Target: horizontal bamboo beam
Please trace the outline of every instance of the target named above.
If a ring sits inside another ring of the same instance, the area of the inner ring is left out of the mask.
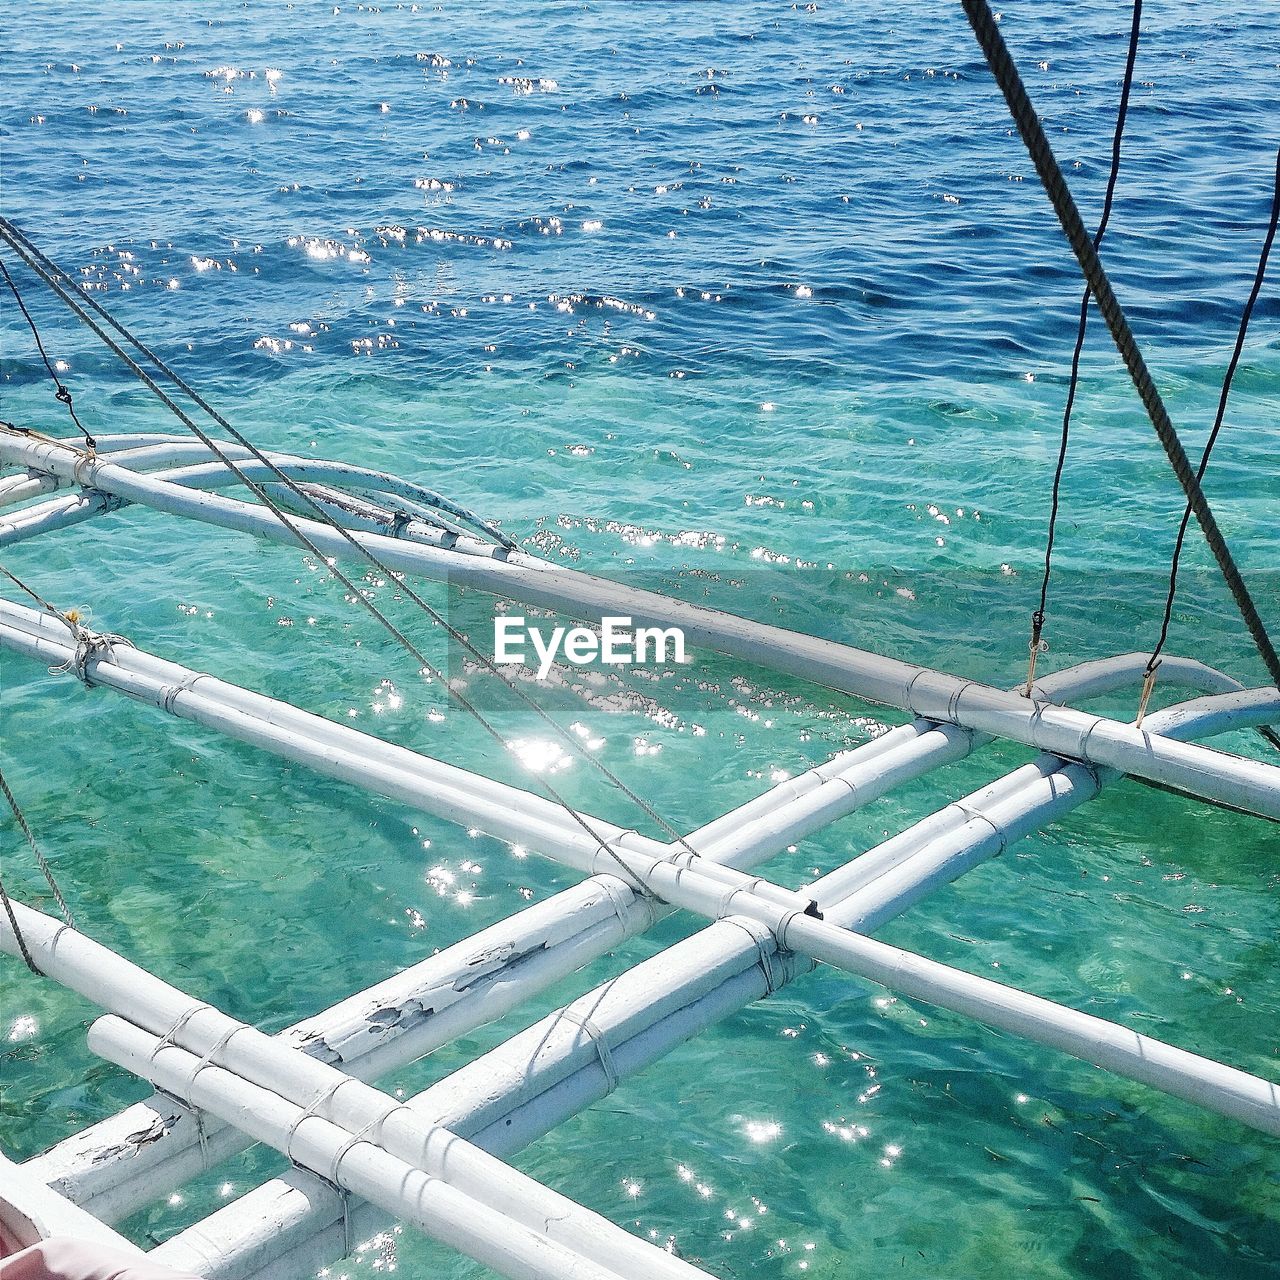
[[[1067,758],[1109,768],[1264,817],[1280,821],[1280,768],[1169,739],[1130,724],[1029,700],[1017,694],[840,644],[793,632],[553,566],[518,551],[483,556],[353,530],[350,535],[392,571],[416,574],[594,620],[607,615],[629,616],[635,625],[681,626],[687,642],[928,718],[1020,742]],[[158,478],[142,475],[107,459],[89,458],[73,450],[0,429],[0,461],[26,466],[160,510],[292,545],[296,536],[267,508],[213,494],[191,491]],[[346,559],[354,554],[345,537],[330,525],[300,517],[293,521],[324,554]]]

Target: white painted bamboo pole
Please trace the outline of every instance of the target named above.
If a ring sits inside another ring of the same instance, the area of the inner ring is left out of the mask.
[[[389,474],[351,464],[269,451],[266,456],[296,483],[342,482],[400,504],[415,517],[395,537],[435,545],[443,544],[460,553],[485,556],[504,553],[504,549],[476,535],[477,527],[496,537],[496,527],[465,508],[426,487]],[[188,488],[203,490],[236,486],[244,475],[274,491],[278,473],[241,445],[223,444],[223,452],[236,463],[236,472],[219,460],[210,461],[211,451],[199,441],[158,436],[154,437],[117,437],[114,450],[99,448],[98,453],[109,452],[112,465],[127,466],[131,471],[157,471],[153,478]],[[5,506],[4,484],[12,484],[17,492],[14,502],[84,481],[79,476],[30,473],[0,481],[0,507]],[[363,519],[353,514],[350,525],[379,532],[385,530],[392,514],[386,511],[379,518]],[[473,529],[452,526],[446,516],[474,525]],[[64,447],[78,455],[82,451],[70,443]],[[298,506],[297,498],[289,494],[289,507]],[[442,525],[449,533],[442,538]]]
[[[509,1153],[608,1092],[614,1083],[598,1064],[581,1063],[582,1043],[553,1015],[410,1101],[493,1151]],[[685,1013],[659,1021],[620,1046],[608,1002],[624,998],[629,982],[640,985],[639,1002],[673,1001],[698,989],[709,963],[745,963],[746,986],[714,1016],[725,1015],[790,979],[796,956],[784,954],[768,962],[772,944],[744,943],[735,929],[759,927],[738,920],[722,921],[581,999],[602,1036],[612,1047],[616,1078],[625,1078],[705,1024]],[[315,1204],[312,1186],[297,1195],[294,1178],[272,1182],[170,1241],[159,1255],[171,1265],[202,1266],[210,1280],[267,1280],[273,1273],[265,1260],[305,1244],[332,1219],[332,1205]],[[1124,1075],[1143,1068],[1144,1057],[1157,1065],[1137,1079],[1275,1133],[1280,1110],[1276,1086],[1232,1069],[1102,1022],[1106,1034],[1084,1056]],[[1235,695],[1203,700],[1197,732],[1241,727]],[[1052,1005],[1029,996],[1030,1007],[1012,1010],[1021,1032],[1040,1039],[1037,1019],[1052,1019]],[[1088,1020],[1067,1028],[1072,1052],[1090,1047],[1098,1020]],[[868,917],[885,915],[865,891],[846,905]],[[1276,712],[1276,697],[1259,698],[1253,723],[1263,723]],[[1001,992],[959,992],[971,1012]],[[270,1239],[263,1237],[261,1211],[269,1205],[274,1216]],[[810,887],[824,904],[831,901],[823,880]],[[374,1225],[359,1208],[354,1221],[363,1232]],[[899,886],[889,886],[884,898],[904,901]],[[728,982],[700,998],[705,1001],[728,991]],[[968,833],[973,844],[988,840],[982,829]],[[631,1057],[629,1047],[646,1041],[645,1052]],[[936,866],[925,862],[924,874],[936,876]],[[1069,1021],[1086,1017],[1063,1009]]]
[[[142,1103],[120,1117],[68,1141],[33,1162],[33,1172],[87,1202],[92,1195],[95,1210],[110,1219],[139,1206],[148,1167],[167,1161],[167,1149],[194,1142],[195,1128],[171,1112],[150,1111]],[[928,725],[904,726],[811,772],[813,781],[841,796],[845,813],[882,791],[893,770],[888,767],[877,777],[876,760],[895,754],[886,747],[916,745],[915,775],[952,751],[954,730],[936,732]],[[473,988],[469,995],[483,996],[475,1010],[456,1005],[443,1020],[438,1015],[427,1023],[414,1021],[417,1031],[405,1045],[389,1048],[386,1070],[513,1006],[535,975],[527,963],[515,982],[502,982],[498,992]],[[149,693],[175,711],[173,693],[197,680],[225,689],[238,704],[288,722],[304,723],[307,714],[132,650],[119,649],[119,659],[147,671],[161,683]],[[1097,693],[1141,670],[1140,654],[1089,666],[1078,678],[1082,687]],[[1233,683],[1196,663],[1170,658],[1170,677],[1212,688]],[[65,630],[56,619],[17,608],[11,620],[22,622],[34,635],[65,636]],[[574,953],[542,952],[536,967],[545,983],[573,969]],[[356,743],[367,756],[383,750],[405,753],[341,725],[334,730]],[[799,822],[776,830],[773,848],[756,841],[758,853],[774,852],[796,837],[809,818],[802,814]],[[787,800],[807,779],[805,774],[764,794],[764,802]],[[132,1187],[114,1182],[112,1176],[126,1157],[135,1167]],[[177,1183],[197,1172],[199,1167],[170,1163],[166,1173]],[[1072,693],[1076,677],[1066,672],[1056,677],[1055,697]],[[161,1141],[127,1141],[132,1136],[152,1134],[159,1125],[170,1130]],[[723,821],[718,819],[689,838],[695,848],[705,847],[705,835]],[[38,654],[46,660],[66,660],[70,649]],[[589,955],[585,949],[577,963],[586,963],[610,944],[606,943]],[[760,798],[738,812],[761,813]],[[875,865],[874,853],[858,860],[858,868]],[[471,957],[464,953],[459,962],[464,970]],[[442,960],[466,948],[451,948]],[[120,1158],[106,1158],[104,1151],[115,1151]],[[219,1146],[218,1152],[228,1154],[235,1148]],[[376,987],[370,998],[384,999]],[[714,857],[725,853],[711,846]]]
[[[1188,700],[1160,711],[1158,723],[1161,732],[1171,737],[1198,736],[1206,732],[1206,726],[1211,724],[1214,735],[1267,725],[1280,726],[1280,691],[1272,686],[1253,689],[1245,689]]]
[[[0,549],[44,533],[78,524],[110,509],[115,502],[99,493],[82,493],[72,496],[63,497],[29,508],[25,508],[0,519]]]
[[[40,475],[21,474],[0,478],[0,509],[31,498],[55,491],[61,484],[56,478],[46,474]]]
[[[504,1259],[536,1256],[539,1236],[558,1242],[572,1255],[597,1260],[600,1253],[630,1263],[643,1262],[650,1275],[689,1280],[699,1273],[453,1135],[444,1133],[370,1086],[177,990],[110,950],[44,914],[14,902],[15,915],[28,949],[44,974],[112,1011],[125,1029],[107,1039],[111,1045],[151,1043],[156,1073],[142,1075],[210,1110],[318,1172],[337,1164],[337,1180],[363,1196],[408,1216],[432,1234],[510,1276],[604,1276],[604,1267],[554,1266],[504,1269]],[[382,1163],[382,1175],[366,1171],[349,1184],[341,1176],[349,1136],[375,1125],[381,1137],[398,1152],[401,1169]],[[293,1105],[293,1111],[267,1110],[240,1086],[247,1083]],[[324,1134],[322,1113],[357,1119],[351,1130]],[[0,923],[0,947],[17,956],[18,943],[8,919]],[[316,1116],[307,1141],[298,1122],[309,1112]],[[402,1203],[394,1195],[396,1185],[410,1185],[414,1194]],[[507,1255],[522,1238],[517,1226],[535,1242]],[[201,1067],[185,1073],[180,1069],[185,1056]],[[457,1201],[460,1195],[475,1202],[470,1207]],[[140,1065],[131,1050],[129,1065]],[[229,1068],[219,1075],[215,1063]]]
[[[680,1042],[766,993],[755,942],[742,926],[721,922],[616,978],[540,1022],[410,1102],[427,1117],[452,1116],[462,1132],[483,1134],[487,1150],[512,1154],[574,1112],[606,1095],[618,1080],[625,1079]],[[295,1172],[235,1201],[236,1212],[220,1211],[161,1246],[153,1257],[168,1266],[187,1266],[211,1280],[241,1280],[277,1263],[286,1271],[300,1246],[306,1265],[317,1258],[305,1249],[310,1235],[341,1218],[341,1203],[317,1180]],[[811,965],[795,955],[774,957],[772,968],[779,986]],[[351,1219],[360,1233],[386,1225],[384,1216],[372,1220],[353,1204]],[[604,1041],[613,1075],[603,1065],[600,1042]],[[639,1029],[626,1039],[620,1028],[628,1022]],[[326,1263],[344,1252],[340,1248],[317,1261]],[[760,944],[772,952],[772,942],[762,935]],[[588,1021],[596,1030],[595,1037],[583,1027]]]
[[[440,547],[355,532],[350,535],[393,571],[415,573],[593,619],[609,614],[631,617],[635,625],[675,625],[684,628],[686,641],[932,719],[1007,738],[1070,758],[1104,766],[1267,817],[1280,819],[1280,767],[1228,757],[1207,748],[1166,739],[1130,724],[1035,702],[1013,693],[827,641],[773,627],[557,567],[515,551],[502,557],[466,555]],[[206,493],[193,492],[106,461],[85,459],[62,447],[30,440],[0,429],[0,460],[27,465],[158,509],[291,544],[295,536],[266,508]],[[295,522],[326,555],[345,558],[353,554],[345,538],[330,526],[299,517]]]
[[[346,487],[406,502],[406,510],[417,513],[430,522],[447,514],[472,523],[492,534],[494,527],[475,513],[434,490],[398,476],[353,464],[266,450],[265,456],[297,482],[348,481]],[[188,464],[163,473],[162,480],[200,489],[239,485],[243,474],[258,482],[274,482],[277,474],[243,446],[227,443],[221,445],[222,452],[238,464],[234,472],[200,442],[175,438],[145,447],[131,449],[114,455],[111,461],[135,468],[156,468],[183,461]],[[459,549],[488,554],[492,551],[482,540],[481,545],[459,544]],[[460,535],[467,540],[475,539],[475,532],[463,530]]]
[[[96,452],[100,454],[117,454],[124,450],[143,447],[152,447],[159,444],[194,443],[201,449],[207,449],[189,434],[147,433],[114,433],[102,435],[95,435]],[[83,440],[73,437],[61,437],[59,443],[69,448],[82,448],[84,444]]]
[[[654,905],[611,877],[596,877],[534,905],[285,1030],[280,1039],[362,1079],[374,1079],[507,1012],[648,926],[658,913]],[[188,1112],[157,1096],[73,1136],[23,1166],[31,1178],[53,1186],[106,1221],[117,1221],[153,1200],[156,1187],[180,1185],[248,1144],[237,1131],[207,1120],[201,1134]]]
[[[1089,797],[1083,793],[1091,773],[1082,767],[1067,766],[1057,757],[1044,755],[956,802],[947,805],[809,886],[805,892],[816,893],[820,883],[825,900],[842,902],[870,884],[879,884],[884,877],[905,868],[910,882],[914,882],[922,853],[946,859],[952,850],[967,848],[971,834],[995,841],[991,848],[997,853],[1029,830],[1020,824],[1024,817],[1041,826]],[[1053,803],[1060,789],[1062,806]]]
[[[870,938],[850,933],[838,938],[833,926],[803,918],[793,920],[782,931],[783,944],[905,995],[969,1016],[987,1025],[1051,1047],[1239,1121],[1272,1136],[1280,1136],[1280,1086],[1107,1021],[906,952]]]
[[[705,1274],[509,1167],[392,1098],[254,1030],[207,1009],[196,1013],[168,1042],[112,1014],[99,1019],[90,1031],[90,1048],[111,1061],[231,1123],[317,1173],[364,1196],[360,1187],[345,1180],[346,1155],[367,1146],[389,1176],[375,1179],[383,1207],[407,1216],[399,1205],[399,1187],[420,1182],[419,1171],[474,1201],[473,1214],[494,1216],[621,1276],[644,1275],[659,1280],[692,1280]],[[462,1244],[439,1233],[449,1218],[420,1226],[482,1261],[475,1247],[493,1236],[487,1227],[480,1240]]]
[[[0,1216],[9,1249],[13,1252],[54,1237],[71,1238],[101,1246],[140,1260],[145,1256],[141,1249],[85,1211],[33,1178],[19,1165],[0,1152]]]
[[[524,844],[553,831],[594,850],[595,844],[559,806],[546,799],[371,736],[128,647],[118,646],[113,652],[94,655],[87,664],[93,682],[208,727],[314,767],[321,772],[356,782],[431,811],[449,815],[462,826],[480,825],[492,834]],[[75,644],[65,626],[53,616],[0,600],[0,644],[49,665],[59,665],[75,654]],[[586,814],[587,823],[605,839],[617,839],[622,828]]]
[[[193,1100],[203,1109],[222,1116],[288,1156],[301,1167],[313,1171],[513,1280],[621,1280],[620,1275],[460,1192],[451,1185],[287,1101],[212,1064],[199,1071],[200,1058],[162,1042],[123,1019],[108,1015],[95,1021],[89,1032],[90,1046],[103,1057],[167,1089],[189,1088]]]

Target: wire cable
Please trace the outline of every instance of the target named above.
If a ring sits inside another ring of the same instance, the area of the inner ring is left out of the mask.
[[[1224,378],[1213,427],[1207,439],[1196,476],[1198,482],[1203,480],[1213,450],[1223,426],[1232,385],[1242,354],[1253,311],[1262,289],[1269,259],[1280,221],[1280,152],[1278,150],[1268,230],[1264,239],[1253,284],[1242,312],[1235,344]],[[1176,593],[1180,561],[1192,511],[1188,502],[1180,524],[1171,561],[1169,586],[1160,633],[1147,668],[1148,672],[1154,672],[1167,639]]]
[[[1029,698],[1034,684],[1036,658],[1042,650],[1041,639],[1045,623],[1056,528],[1060,507],[1060,491],[1068,449],[1071,420],[1079,381],[1081,359],[1087,331],[1091,291],[1086,284],[1081,298],[1078,327],[1072,358],[1068,388],[1063,414],[1059,447],[1051,491],[1051,506],[1047,529],[1043,572],[1038,608],[1033,612],[1027,692]],[[1092,242],[1096,251],[1100,246],[1109,222],[1120,168],[1121,146],[1128,111],[1141,26],[1142,0],[1134,0],[1127,58],[1112,141],[1110,169],[1100,219]]]
[[[61,381],[56,370],[45,349],[38,329],[4,261],[0,258],[0,270],[33,336],[37,349],[56,388],[55,398],[65,405],[74,425],[83,436],[91,449],[95,447],[95,439],[81,423],[74,409],[71,393]]]
[[[1073,251],[1147,413],[1273,683],[1280,687],[1280,659],[1197,479],[1135,339],[1127,319],[1090,238],[987,0],[960,0],[966,14]]]

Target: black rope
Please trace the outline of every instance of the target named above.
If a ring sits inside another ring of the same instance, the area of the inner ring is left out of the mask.
[[[477,707],[455,689],[393,622],[335,565],[277,505],[262,486],[252,480],[208,434],[93,319],[79,303],[85,302],[128,342],[276,476],[278,480],[380,572],[395,580],[406,596],[501,681],[549,727],[676,842],[696,856],[686,839],[599,759],[583,752],[573,736],[532,700],[479,649],[337,521],[266,454],[241,433],[156,355],[79,287],[78,283],[49,259],[10,221],[0,217],[0,235],[92,332],[261,500],[302,545],[308,549],[415,659],[423,672],[439,680],[445,689],[505,751],[508,743]],[[616,862],[637,889],[648,892],[607,843],[550,783],[521,761],[522,769]]]
[[[1068,448],[1071,419],[1078,386],[1081,358],[1086,336],[1091,290],[1086,286],[1081,299],[1077,334],[1072,359],[1069,383],[1062,421],[1060,443],[1052,486],[1051,507],[1047,531],[1043,573],[1038,607],[1032,618],[1032,645],[1038,647],[1045,620],[1056,527],[1060,506],[1060,490]],[[1109,221],[1120,168],[1122,138],[1127,117],[1141,24],[1142,0],[1134,0],[1127,59],[1112,142],[1111,165],[1100,220],[1092,242],[1095,250],[1100,246]]]
[[[1252,314],[1263,285],[1269,257],[1280,221],[1280,153],[1278,151],[1269,224],[1260,255],[1254,282],[1242,313],[1234,349],[1225,374],[1214,424],[1206,443],[1196,475],[1197,481],[1203,480],[1214,447],[1223,426],[1232,383],[1242,354]],[[1176,593],[1180,560],[1192,511],[1189,502],[1179,527],[1171,563],[1168,591],[1159,638],[1148,663],[1148,673],[1155,670],[1167,639]]]
[[[60,380],[55,367],[47,354],[38,329],[4,261],[0,258],[0,270],[18,306],[32,333],[37,349],[56,388],[55,399],[64,404],[74,425],[83,436],[91,450],[96,446],[94,438],[80,422],[74,408],[71,393]]]
[[[1280,660],[1197,479],[1090,238],[1020,76],[1001,35],[987,0],[960,0],[1078,262],[1159,439],[1272,680],[1280,687]]]

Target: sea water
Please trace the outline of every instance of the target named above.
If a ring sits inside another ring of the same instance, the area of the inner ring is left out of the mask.
[[[2,210],[260,444],[399,472],[471,506],[546,559],[999,684],[1023,678],[1081,282],[957,4],[610,3],[40,4],[9,0],[0,62]],[[1273,1140],[1097,1070],[825,969],[720,1024],[520,1154],[519,1167],[723,1277],[1270,1275],[1280,1246],[1280,1161]],[[526,851],[361,793],[7,654],[0,655],[0,760],[85,930],[196,995],[275,1031],[576,879]],[[885,939],[1277,1078],[1280,847],[1271,826],[1126,783],[922,903],[882,930]],[[314,562],[289,549],[132,509],[6,551],[2,561],[46,596],[142,647],[526,787],[533,769],[585,810],[660,834],[590,766],[482,672],[462,672],[506,750],[430,682]],[[1206,436],[1266,225],[1280,117],[1280,16],[1273,5],[1149,3],[1105,262],[1192,456]],[[711,655],[692,665],[524,683],[526,693],[682,831],[903,720],[901,715]],[[1043,670],[1155,643],[1182,496],[1098,318],[1093,317],[1067,463]],[[148,1093],[85,1048],[90,1005],[7,964],[0,976],[0,1147],[23,1159]],[[1099,212],[1131,13],[1125,6],[1017,1],[1001,23],[1089,224]],[[1270,284],[1258,307],[1206,488],[1264,614],[1280,630],[1276,529],[1280,306]],[[4,252],[82,419],[99,434],[182,428]],[[769,863],[770,877],[797,886],[1031,756],[1003,744],[882,799]],[[1193,528],[1169,645],[1257,685],[1264,671]],[[382,1083],[419,1091],[548,1010],[700,927],[678,916],[513,1014]],[[138,1242],[161,1241],[284,1168],[258,1150],[169,1195],[123,1225]],[[4,418],[60,434],[72,432],[16,309],[6,297],[0,321]],[[388,1230],[330,1274],[463,1277],[483,1271],[407,1230]],[[437,630],[373,574],[360,582],[436,662],[457,664]],[[6,826],[3,873],[11,892],[42,903],[40,880]],[[489,642],[484,608],[431,587],[427,597]],[[1248,755],[1269,750],[1254,734],[1221,740]],[[1136,689],[1101,708],[1132,719]]]

